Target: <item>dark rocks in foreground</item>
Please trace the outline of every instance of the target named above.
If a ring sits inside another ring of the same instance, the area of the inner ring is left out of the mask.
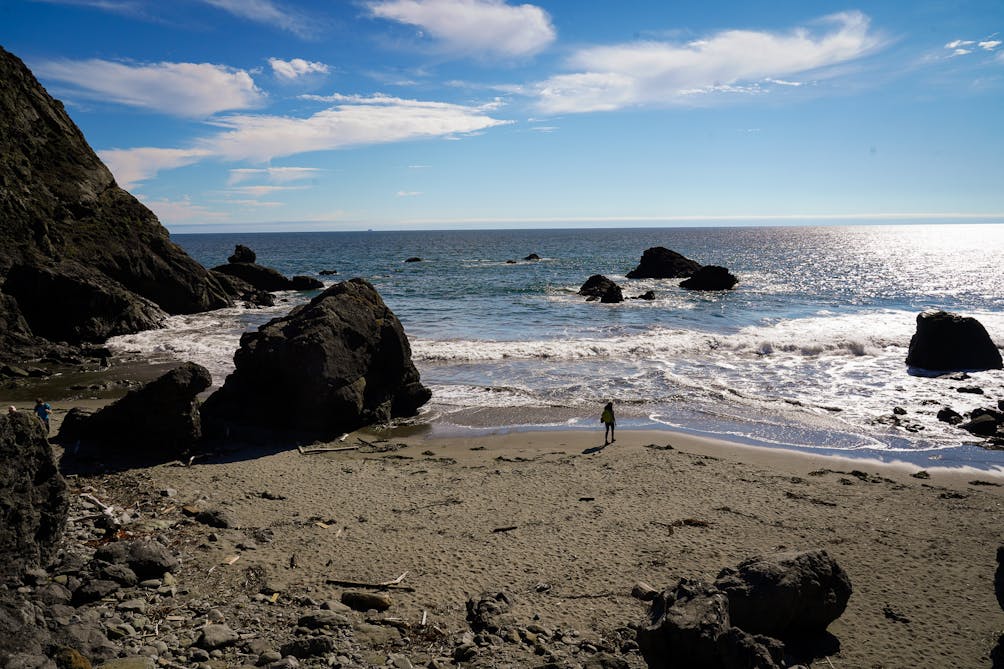
[[[627,278],[632,279],[652,278],[657,279],[690,277],[701,268],[701,264],[665,247],[653,247],[644,251],[637,268],[627,273]]]
[[[844,571],[823,550],[797,553],[784,553],[747,560],[734,569],[724,569],[713,586],[686,578],[654,597],[647,621],[637,628],[637,642],[649,667],[666,668],[684,666],[699,669],[772,669],[789,666],[786,643],[804,650],[825,639],[827,626],[843,613],[852,590]]]
[[[1000,607],[1004,610],[1004,545],[997,547],[996,559],[997,561],[997,567],[994,580],[995,594]]]
[[[784,640],[795,637],[821,633],[844,612],[852,591],[850,580],[841,567],[823,550],[782,553],[746,560],[734,568],[723,569],[714,585],[728,596],[732,623],[752,633],[765,635]]]
[[[332,286],[305,305],[260,327],[258,331],[244,334],[234,358],[236,368],[219,390],[209,397],[201,409],[204,425],[215,434],[242,428],[289,431],[329,439],[363,426],[413,414],[431,397],[412,362],[410,346],[402,326],[371,284],[362,279],[354,279]]]
[[[712,265],[706,265],[697,270],[693,275],[679,284],[683,288],[690,290],[711,291],[730,290],[738,283],[738,279],[724,267]]]
[[[166,461],[180,457],[201,439],[202,433],[199,409],[196,396],[211,386],[211,375],[203,366],[188,362],[92,414],[76,409],[67,414],[59,434],[59,439],[65,443],[83,442],[93,444],[106,452],[125,453],[153,461]]]
[[[624,300],[621,288],[614,282],[605,276],[597,274],[589,277],[579,289],[578,294],[587,297],[589,301],[598,300],[603,303],[618,303]]]
[[[1000,352],[981,323],[976,319],[942,311],[927,311],[918,315],[916,332],[911,339],[906,364],[912,367],[936,371],[987,370],[1004,368]]]
[[[66,482],[57,470],[52,451],[40,422],[32,413],[18,412],[0,415],[0,583],[18,577],[25,569],[45,565],[53,556],[67,520],[68,495]]]

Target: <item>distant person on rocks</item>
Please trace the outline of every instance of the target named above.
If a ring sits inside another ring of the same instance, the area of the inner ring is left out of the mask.
[[[612,402],[608,402],[604,408],[600,420],[605,426],[605,446],[615,441],[614,435],[615,425],[615,417]]]
[[[44,425],[47,434],[49,433],[50,425],[49,418],[52,411],[51,405],[39,398],[35,400],[35,404],[34,411],[35,413]]]
[[[7,410],[8,414],[13,414],[18,412],[17,408],[15,406],[11,405],[10,405]]]

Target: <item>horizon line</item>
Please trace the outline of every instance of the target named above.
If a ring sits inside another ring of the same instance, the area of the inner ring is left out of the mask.
[[[890,213],[828,214],[752,214],[730,215],[615,216],[579,217],[523,217],[431,218],[390,221],[374,221],[338,219],[304,219],[284,221],[259,221],[188,223],[164,223],[168,230],[184,228],[185,232],[210,231],[261,231],[265,227],[281,228],[293,232],[307,228],[313,231],[362,231],[378,228],[387,231],[408,229],[417,226],[479,226],[482,230],[485,225],[516,226],[534,224],[557,224],[561,229],[579,224],[646,223],[648,224],[673,223],[733,222],[740,224],[779,221],[782,226],[796,222],[831,221],[864,222],[917,221],[941,222],[953,220],[964,222],[1004,222],[1004,213],[922,212],[894,212]],[[333,229],[323,230],[320,226],[341,226]],[[458,230],[468,229],[464,227],[449,227]],[[237,226],[248,230],[236,230]],[[504,226],[495,229],[509,229]]]

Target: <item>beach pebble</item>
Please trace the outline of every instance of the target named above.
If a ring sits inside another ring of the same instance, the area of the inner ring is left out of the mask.
[[[309,629],[319,629],[327,627],[347,627],[352,625],[351,620],[343,613],[331,610],[321,610],[301,616],[297,622],[297,626]]]
[[[239,639],[239,635],[226,625],[218,624],[208,624],[202,630],[196,644],[199,648],[209,650],[225,647],[236,643]]]

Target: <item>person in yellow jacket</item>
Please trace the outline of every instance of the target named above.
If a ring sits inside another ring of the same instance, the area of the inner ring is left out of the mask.
[[[604,408],[600,420],[605,426],[605,446],[615,441],[614,435],[615,425],[615,419],[612,402],[608,402]]]

